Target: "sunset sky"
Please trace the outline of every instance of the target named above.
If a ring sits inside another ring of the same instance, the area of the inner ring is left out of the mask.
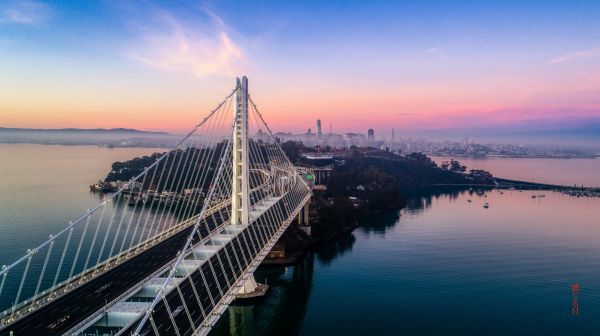
[[[490,131],[521,132],[575,132],[600,130],[600,1],[590,1],[454,1],[190,1],[185,4],[166,1],[24,1],[0,0],[0,127],[55,128],[109,128],[122,127],[180,132],[188,129],[233,88],[235,75],[248,75],[251,94],[273,129],[298,132],[307,130],[319,117],[327,130],[331,122],[336,132],[376,130],[377,134],[387,135],[392,127],[409,132],[447,131],[477,134]]]

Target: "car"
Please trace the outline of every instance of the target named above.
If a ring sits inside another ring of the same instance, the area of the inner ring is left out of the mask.
[[[182,310],[183,312],[184,307],[181,305],[179,306],[174,310],[172,314],[174,316],[172,317],[176,317],[179,313],[181,313]]]

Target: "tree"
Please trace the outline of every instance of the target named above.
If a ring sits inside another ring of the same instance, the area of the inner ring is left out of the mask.
[[[448,161],[443,161],[440,166],[440,168],[444,170],[448,170],[450,165]]]
[[[466,171],[467,167],[463,165],[461,165],[459,161],[451,160],[450,163],[450,171],[457,172],[461,172],[461,173]]]
[[[493,177],[493,175],[489,172],[484,170],[478,169],[472,169],[469,174],[474,177],[479,178],[488,179],[492,179]]]
[[[436,168],[437,164],[430,158],[426,155],[420,152],[415,152],[411,153],[406,156],[407,158],[415,161],[421,165],[427,168]]]
[[[282,149],[288,158],[291,162],[298,162],[298,161],[300,157],[300,152],[304,147],[301,142],[289,141],[286,142],[280,145]]]

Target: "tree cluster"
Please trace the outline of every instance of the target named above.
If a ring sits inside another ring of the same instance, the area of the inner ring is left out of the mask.
[[[444,170],[448,170],[454,172],[462,173],[466,172],[467,168],[467,167],[463,165],[458,161],[452,159],[451,161],[444,161],[440,164],[440,168]]]

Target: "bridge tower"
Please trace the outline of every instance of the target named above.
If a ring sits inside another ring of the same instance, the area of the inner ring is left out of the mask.
[[[235,95],[234,100],[235,101],[232,155],[232,197],[231,224],[244,227],[249,225],[249,163],[248,140],[248,80],[245,75],[241,79],[237,78]],[[267,291],[268,286],[264,284],[260,284],[255,281],[253,273],[245,274],[245,281],[237,295],[238,298],[250,298],[263,295]]]
[[[248,181],[249,177],[248,145],[247,141],[248,125],[248,79],[244,75],[241,79],[237,78],[235,97],[234,124],[233,137],[232,141],[233,145],[232,152],[232,169],[233,173],[232,184],[232,206],[231,221],[232,225],[236,225],[247,226],[249,217],[248,209],[249,205],[249,196],[248,191],[249,185]]]
[[[314,180],[308,170],[296,168],[286,156],[248,93],[248,78],[242,77],[222,101],[173,146],[127,183],[139,185],[136,198],[132,190],[124,186],[106,197],[99,204],[83,213],[40,244],[30,249],[11,264],[0,268],[0,335],[95,334],[108,332],[124,335],[206,335],[235,298],[251,298],[263,295],[269,286],[256,283],[253,273],[300,212],[305,218]],[[261,132],[267,130],[261,141],[252,141],[256,130]],[[122,280],[120,286],[110,286],[114,278]],[[157,208],[158,202],[172,205]]]

